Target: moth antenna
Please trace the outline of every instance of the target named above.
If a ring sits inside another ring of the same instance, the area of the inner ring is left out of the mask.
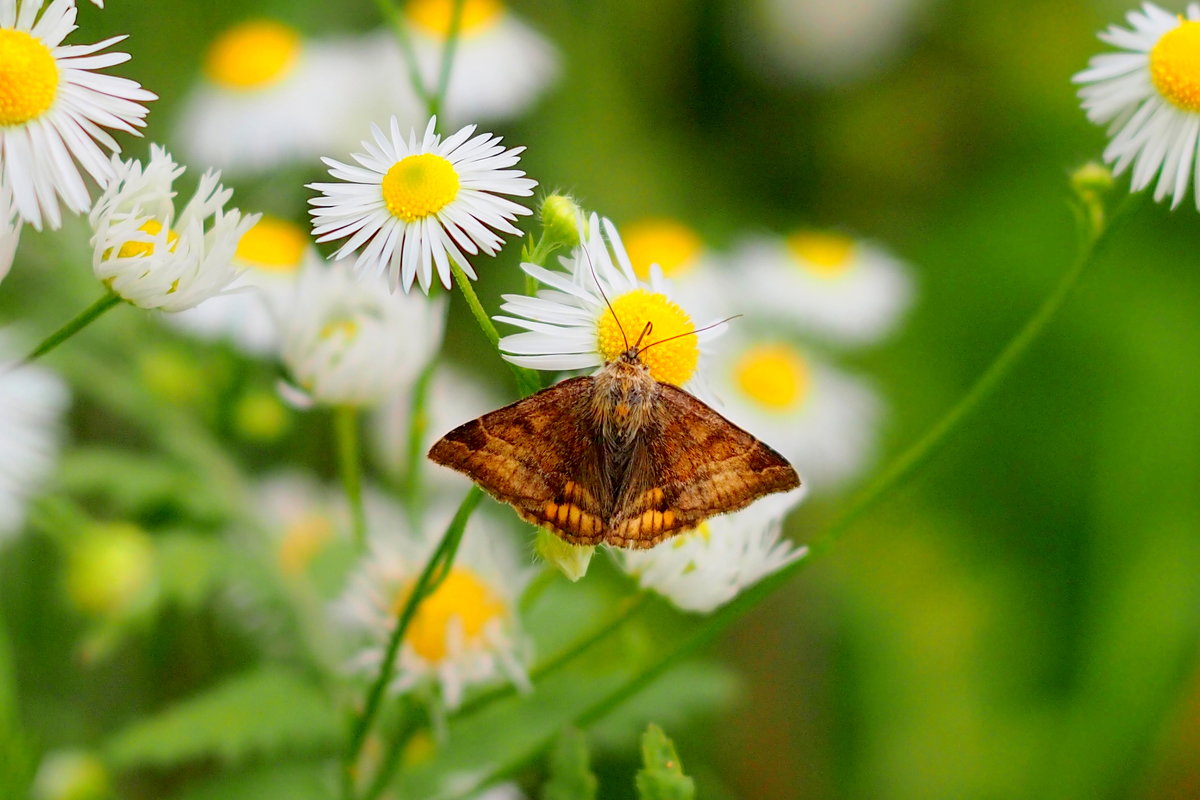
[[[651,320],[647,322],[632,349],[638,352],[641,352],[639,348],[643,339],[651,333],[653,325]]]
[[[703,327],[679,334],[660,340],[652,342],[638,352],[642,353],[654,346],[680,338],[692,335],[696,335],[702,332],[712,329],[743,316],[742,314],[736,314]]]
[[[596,273],[590,254],[582,240],[580,241],[580,247],[588,262],[590,272],[597,287],[616,323],[624,341],[626,352],[630,349],[628,338],[612,305],[605,293]]]

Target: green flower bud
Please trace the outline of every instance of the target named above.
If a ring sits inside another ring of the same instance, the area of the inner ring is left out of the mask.
[[[573,248],[579,244],[579,231],[583,218],[583,213],[577,204],[571,197],[561,194],[551,194],[543,200],[541,208],[541,219],[545,238],[548,244]]]
[[[563,575],[573,582],[576,582],[585,575],[589,564],[595,550],[595,546],[578,546],[569,544],[552,532],[544,528],[539,528],[535,542],[535,551],[542,559],[556,567]]]

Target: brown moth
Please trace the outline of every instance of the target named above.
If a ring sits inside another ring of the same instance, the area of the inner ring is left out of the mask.
[[[494,497],[512,506],[523,519],[547,528],[574,545],[606,544],[629,548],[649,548],[669,537],[693,529],[708,517],[744,508],[761,496],[799,487],[800,479],[788,460],[687,392],[654,379],[639,357],[639,341],[593,376],[572,378],[455,428],[438,441],[427,455],[431,460],[466,474]]]

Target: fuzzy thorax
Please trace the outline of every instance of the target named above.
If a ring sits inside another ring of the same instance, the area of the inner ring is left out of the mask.
[[[625,450],[651,422],[659,389],[658,383],[652,376],[648,367],[638,359],[637,351],[631,348],[620,357],[604,366],[595,376],[595,390],[592,395],[592,414],[607,446]]]

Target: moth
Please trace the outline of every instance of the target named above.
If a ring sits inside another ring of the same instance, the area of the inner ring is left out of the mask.
[[[648,324],[636,343],[593,375],[569,379],[455,428],[438,441],[427,454],[430,459],[467,475],[498,500],[511,505],[524,520],[547,528],[573,545],[607,544],[627,548],[649,548],[667,538],[692,529],[711,516],[741,509],[766,494],[790,490],[801,485],[796,471],[784,457],[686,391],[654,379],[638,353],[667,339],[638,348],[650,329]]]

